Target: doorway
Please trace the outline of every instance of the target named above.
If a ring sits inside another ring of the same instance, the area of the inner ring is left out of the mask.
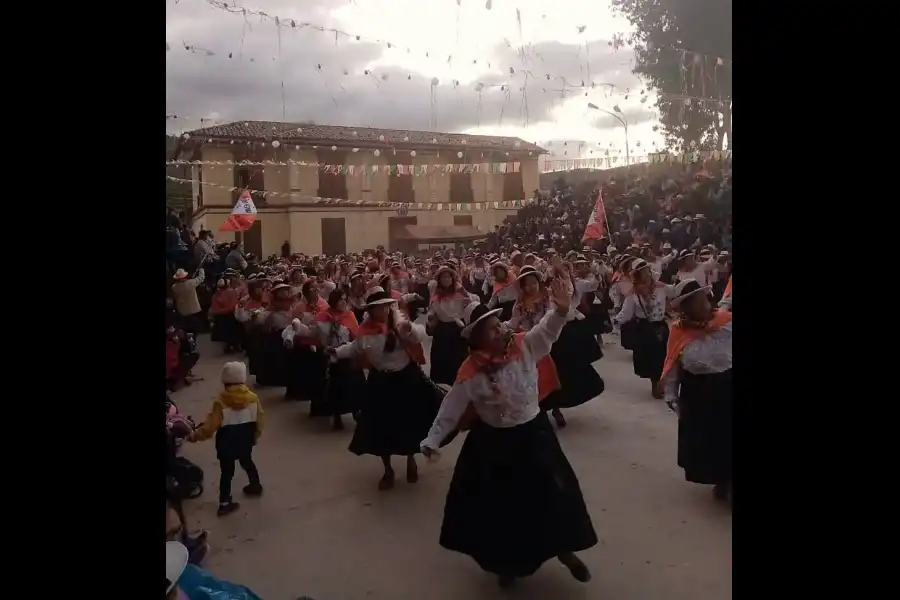
[[[342,254],[346,254],[346,231],[344,218],[321,218],[322,253],[331,256]]]
[[[261,220],[256,220],[248,230],[244,232],[235,232],[235,241],[243,244],[245,254],[248,253],[253,253],[261,260],[266,258],[262,256],[262,241]]]

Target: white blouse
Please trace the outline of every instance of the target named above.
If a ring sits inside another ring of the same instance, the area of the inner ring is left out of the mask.
[[[437,450],[442,442],[456,426],[470,403],[482,421],[490,426],[499,428],[512,427],[528,422],[539,414],[538,374],[537,362],[549,353],[553,344],[558,338],[566,322],[565,318],[559,316],[554,312],[549,312],[538,325],[525,334],[523,356],[519,359],[502,366],[495,374],[496,387],[502,390],[502,396],[496,396],[487,374],[479,373],[465,381],[455,383],[443,401],[435,420],[422,446]]]
[[[326,347],[337,347],[351,342],[351,335],[349,330],[344,325],[340,324],[335,328],[331,322],[317,321],[310,326],[311,333],[315,335],[321,346]]]
[[[614,318],[616,322],[620,325],[635,318],[639,318],[648,319],[653,322],[665,320],[665,314],[666,298],[674,296],[674,286],[668,285],[664,287],[655,287],[651,298],[648,300],[633,293],[626,297],[622,305],[622,309]]]
[[[351,358],[363,354],[375,370],[397,372],[407,367],[411,360],[406,350],[398,343],[393,352],[384,352],[384,346],[387,334],[377,334],[373,335],[366,335],[336,348],[334,356],[338,359]],[[427,337],[424,326],[416,324],[411,324],[411,331],[406,339],[411,342],[422,343]]]
[[[513,330],[520,329],[524,331],[529,331],[539,324],[543,318],[552,307],[548,306],[549,302],[541,302],[538,310],[531,314],[523,314],[518,303],[513,307],[512,316],[504,325]]]
[[[489,302],[489,307],[496,308],[498,303],[514,302],[518,296],[518,289],[515,283],[510,283],[496,293],[493,294]],[[493,287],[493,282],[491,282],[490,286],[489,290]]]
[[[471,302],[479,302],[478,297],[462,291],[463,297],[448,298],[430,302],[428,310],[428,315],[434,315],[442,322],[461,322],[464,310]]]
[[[663,381],[665,400],[672,403],[678,403],[679,377],[681,370],[697,375],[722,373],[732,368],[732,321],[718,329],[687,344],[677,362],[667,374]]]

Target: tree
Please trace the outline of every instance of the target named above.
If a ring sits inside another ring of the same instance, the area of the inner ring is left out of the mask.
[[[645,78],[656,92],[662,130],[669,148],[676,151],[695,149],[723,149],[725,138],[732,149],[732,0],[613,0],[613,9],[626,16],[636,30],[628,41],[634,46],[635,62],[634,73]]]

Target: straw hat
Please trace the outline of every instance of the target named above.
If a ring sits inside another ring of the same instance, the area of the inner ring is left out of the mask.
[[[712,286],[701,286],[699,282],[695,279],[690,278],[681,281],[675,286],[674,291],[675,296],[670,301],[671,305],[676,308],[680,305],[683,300],[698,293],[708,293]]]
[[[188,563],[189,557],[189,553],[186,547],[182,543],[171,541],[166,543],[166,576],[167,584],[166,595],[171,591],[184,571]]]
[[[531,275],[535,276],[539,282],[543,282],[543,277],[540,272],[531,266],[524,266],[516,277],[516,281],[521,281],[525,277]]]
[[[631,264],[631,272],[635,272],[641,269],[650,267],[649,263],[643,259],[638,259],[634,260]]]
[[[366,298],[366,303],[363,308],[367,309],[378,305],[396,303],[396,299],[392,298],[391,294],[378,285],[370,289],[367,297]]]
[[[464,327],[461,332],[461,336],[465,339],[469,338],[476,325],[480,322],[492,316],[497,315],[502,312],[502,309],[488,309],[487,305],[482,304],[478,302],[472,302],[464,309],[463,316]]]
[[[175,280],[179,281],[187,279],[189,275],[184,269],[179,268],[175,273],[173,277]]]

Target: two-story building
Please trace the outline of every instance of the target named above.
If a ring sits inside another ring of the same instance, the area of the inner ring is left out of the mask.
[[[539,187],[538,158],[546,150],[517,138],[415,131],[251,121],[226,124],[196,130],[184,135],[175,159],[193,161],[193,227],[217,230],[229,215],[241,189],[255,190],[253,197],[259,213],[253,228],[243,234],[217,233],[217,239],[229,240],[236,234],[248,250],[263,256],[278,252],[285,240],[290,242],[292,251],[310,254],[356,252],[381,246],[408,250],[422,243],[448,243],[482,237],[495,228]]]

